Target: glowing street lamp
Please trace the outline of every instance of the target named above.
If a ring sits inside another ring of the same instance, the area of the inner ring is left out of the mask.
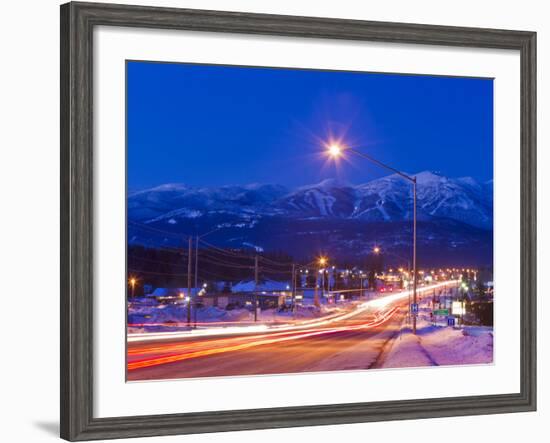
[[[134,298],[135,294],[135,292],[136,278],[132,277],[129,280],[129,281],[131,288],[131,297]]]
[[[328,147],[329,153],[332,157],[339,157],[342,153],[342,147],[336,144],[332,144]]]
[[[328,261],[326,257],[321,257],[319,260],[319,265],[324,268],[320,269],[320,272],[322,272],[322,294],[324,300],[325,294],[325,271],[324,267],[327,263],[327,261]]]
[[[377,246],[376,245],[373,249],[373,253],[378,254],[380,253],[380,248]]]
[[[398,175],[411,183],[413,187],[413,303],[417,303],[417,258],[416,248],[417,238],[416,234],[417,218],[417,182],[416,178],[408,175],[378,160],[363,152],[358,151],[352,148],[335,143],[327,144],[328,154],[335,159],[341,156],[345,152],[350,152]],[[413,333],[416,334],[416,316],[413,316]],[[409,311],[410,309],[410,302],[409,304]]]
[[[324,266],[328,263],[328,259],[326,257],[322,256],[318,258],[317,262],[319,267],[318,269],[319,273],[322,273],[322,294],[324,298],[325,284]],[[315,284],[314,301],[314,305],[318,307],[320,306],[318,294],[317,282]],[[315,280],[316,282],[317,280],[317,276]]]

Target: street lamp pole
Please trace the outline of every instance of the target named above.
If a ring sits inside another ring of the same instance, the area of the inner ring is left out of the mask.
[[[417,304],[417,236],[416,232],[417,224],[417,182],[416,177],[410,176],[362,152],[349,147],[342,147],[334,144],[328,147],[329,152],[333,157],[337,157],[341,155],[343,151],[348,151],[396,174],[413,184],[413,303]],[[413,315],[413,334],[416,334],[416,315]]]

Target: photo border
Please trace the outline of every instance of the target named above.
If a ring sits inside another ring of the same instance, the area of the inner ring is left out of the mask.
[[[70,441],[229,431],[469,415],[531,411],[536,410],[536,33],[532,32],[305,17],[90,3],[69,3],[61,6],[61,123],[61,356],[61,437]],[[93,124],[93,30],[95,26],[113,26],[253,34],[315,38],[355,40],[519,50],[521,66],[521,184],[521,284],[520,302],[521,306],[520,393],[508,394],[292,407],[104,418],[93,417],[93,145],[92,140]]]

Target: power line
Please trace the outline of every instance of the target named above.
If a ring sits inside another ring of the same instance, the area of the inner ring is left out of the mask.
[[[277,270],[270,268],[264,267],[266,266],[261,266],[260,268],[263,273],[268,272],[266,273],[277,274],[290,274],[293,272],[290,270],[285,270],[287,271],[281,270]]]
[[[241,278],[236,278],[235,276],[231,276],[223,275],[213,272],[205,270],[200,270],[198,275],[206,274],[210,275],[218,279],[230,281],[239,280],[241,280]],[[208,277],[202,279],[206,280],[211,279]]]
[[[214,257],[217,258],[223,257],[223,259],[240,260],[250,260],[254,257],[248,256],[236,256],[228,254],[224,254],[218,251],[211,249],[200,249],[200,255],[204,256],[205,255],[209,255]]]
[[[270,266],[290,267],[292,266],[292,261],[286,262],[278,262],[271,260],[266,260],[265,257],[261,256],[260,257],[261,261],[267,262],[266,263]]]
[[[137,261],[145,261],[158,264],[170,265],[171,266],[186,265],[186,263],[180,262],[179,263],[175,262],[168,262],[155,260],[142,257],[136,256],[129,254],[128,253],[128,258],[130,258]]]
[[[132,220],[128,220],[128,223],[133,225],[143,230],[146,230],[163,234],[177,238],[189,237],[189,234],[170,232],[172,231],[167,231],[140,223],[136,222]]]
[[[206,262],[224,267],[229,267],[243,269],[253,269],[253,266],[247,265],[239,265],[226,262],[217,261],[202,257],[202,260]]]
[[[142,246],[145,248],[153,249],[170,252],[175,253],[177,253],[181,255],[185,255],[185,250],[182,248],[173,247],[162,245],[157,244],[153,243],[149,238],[147,245],[136,244],[132,246]]]
[[[141,273],[147,274],[162,275],[178,276],[179,277],[187,276],[187,274],[181,273],[168,273],[152,271],[140,270],[133,269],[128,267],[128,271],[140,274]]]
[[[242,258],[249,258],[253,257],[252,255],[248,254],[237,253],[237,252],[231,250],[225,249],[220,248],[204,241],[199,239],[199,242],[216,251],[219,251],[219,253],[234,257],[235,258],[239,257]]]

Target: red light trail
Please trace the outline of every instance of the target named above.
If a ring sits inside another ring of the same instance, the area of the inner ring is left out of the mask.
[[[297,331],[290,331],[227,339],[213,340],[194,346],[190,344],[165,344],[143,349],[129,350],[128,355],[141,355],[155,353],[170,353],[166,356],[145,359],[135,360],[128,363],[128,371],[166,364],[201,357],[242,350],[264,345],[284,342],[339,332],[370,329],[381,325],[393,317],[398,308],[394,307],[384,312],[373,320],[369,322],[346,326],[308,329]],[[214,347],[211,345],[219,345]]]

